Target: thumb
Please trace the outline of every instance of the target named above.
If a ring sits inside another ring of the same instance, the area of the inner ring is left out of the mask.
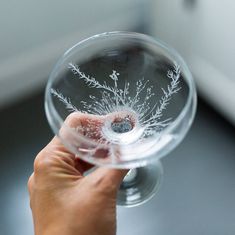
[[[97,182],[96,183],[103,188],[103,186],[110,189],[110,188],[114,190],[118,190],[123,180],[123,179],[128,172],[130,170],[124,169],[111,169],[103,167],[101,167],[97,169],[87,176],[91,179],[90,180]]]

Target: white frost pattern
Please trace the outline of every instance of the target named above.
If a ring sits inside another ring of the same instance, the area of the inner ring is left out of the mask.
[[[69,68],[77,77],[77,79],[83,80],[88,87],[93,88],[100,89],[101,97],[98,97],[90,95],[90,102],[86,101],[80,101],[83,106],[83,110],[79,110],[71,103],[70,98],[65,97],[57,90],[51,89],[51,93],[64,103],[66,107],[69,111],[78,111],[98,115],[106,115],[114,112],[127,111],[137,114],[139,124],[144,128],[143,136],[148,136],[160,131],[170,124],[170,119],[161,120],[164,111],[171,100],[172,96],[178,92],[182,88],[179,86],[180,80],[180,67],[175,62],[173,70],[168,70],[167,76],[170,81],[166,89],[161,87],[163,93],[159,101],[155,105],[151,107],[150,98],[156,94],[153,91],[153,86],[149,84],[149,80],[141,79],[136,82],[135,87],[135,96],[130,96],[130,83],[126,81],[123,89],[118,87],[118,81],[120,74],[116,71],[114,69],[108,77],[113,80],[114,86],[112,87],[108,85],[105,81],[101,84],[94,78],[82,72],[78,66],[72,63],[69,63]]]
[[[64,103],[66,107],[69,111],[74,112],[78,111],[78,109],[71,103],[70,98],[65,97],[63,94],[54,89],[51,89],[51,94],[52,94],[57,97],[60,101]]]

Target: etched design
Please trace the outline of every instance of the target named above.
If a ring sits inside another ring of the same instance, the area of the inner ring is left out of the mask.
[[[162,95],[159,100],[155,105],[151,106],[150,101],[155,94],[153,91],[153,86],[149,84],[149,80],[141,79],[136,82],[135,87],[135,95],[130,96],[130,84],[133,88],[133,85],[126,81],[123,88],[118,87],[118,82],[120,73],[114,70],[111,73],[108,78],[113,80],[113,87],[108,85],[105,80],[102,84],[94,78],[82,72],[78,66],[70,62],[68,68],[72,71],[76,78],[84,81],[86,85],[90,88],[100,89],[100,97],[89,95],[90,101],[80,101],[84,109],[80,110],[72,104],[70,98],[66,97],[57,90],[51,88],[51,93],[62,102],[63,102],[68,110],[72,112],[79,112],[97,115],[107,115],[113,113],[124,113],[122,112],[133,114],[137,120],[139,126],[144,130],[142,136],[143,138],[160,132],[171,123],[171,118],[161,120],[164,111],[170,102],[173,95],[177,93],[182,88],[179,86],[180,80],[180,67],[175,63],[172,71],[168,69],[167,76],[170,81],[166,88],[161,88],[162,92]],[[127,131],[128,126],[129,124],[125,116],[122,122],[112,124],[113,128],[118,132],[123,133]],[[122,128],[119,132],[116,128]],[[131,130],[130,125],[129,128]]]

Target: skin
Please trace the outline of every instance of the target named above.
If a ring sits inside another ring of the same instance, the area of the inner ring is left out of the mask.
[[[123,170],[109,169],[101,167],[84,177],[84,172],[92,167],[90,164],[84,162],[66,149],[58,137],[54,137],[50,143],[36,156],[34,163],[34,171],[28,181],[28,188],[30,196],[30,204],[33,216],[35,235],[116,235],[116,202],[117,192],[127,170]],[[81,124],[86,125],[85,120],[88,118],[78,114],[70,116],[66,121],[70,126]],[[62,132],[66,134],[63,129]]]

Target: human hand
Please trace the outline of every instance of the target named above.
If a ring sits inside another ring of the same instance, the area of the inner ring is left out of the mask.
[[[54,137],[52,141],[38,154],[34,162],[34,172],[30,177],[28,183],[28,187],[30,195],[30,204],[33,216],[35,233],[37,235],[110,235],[116,234],[116,196],[121,182],[128,170],[123,170],[109,169],[101,167],[86,176],[82,174],[92,166],[82,161],[66,149],[58,137]]]

